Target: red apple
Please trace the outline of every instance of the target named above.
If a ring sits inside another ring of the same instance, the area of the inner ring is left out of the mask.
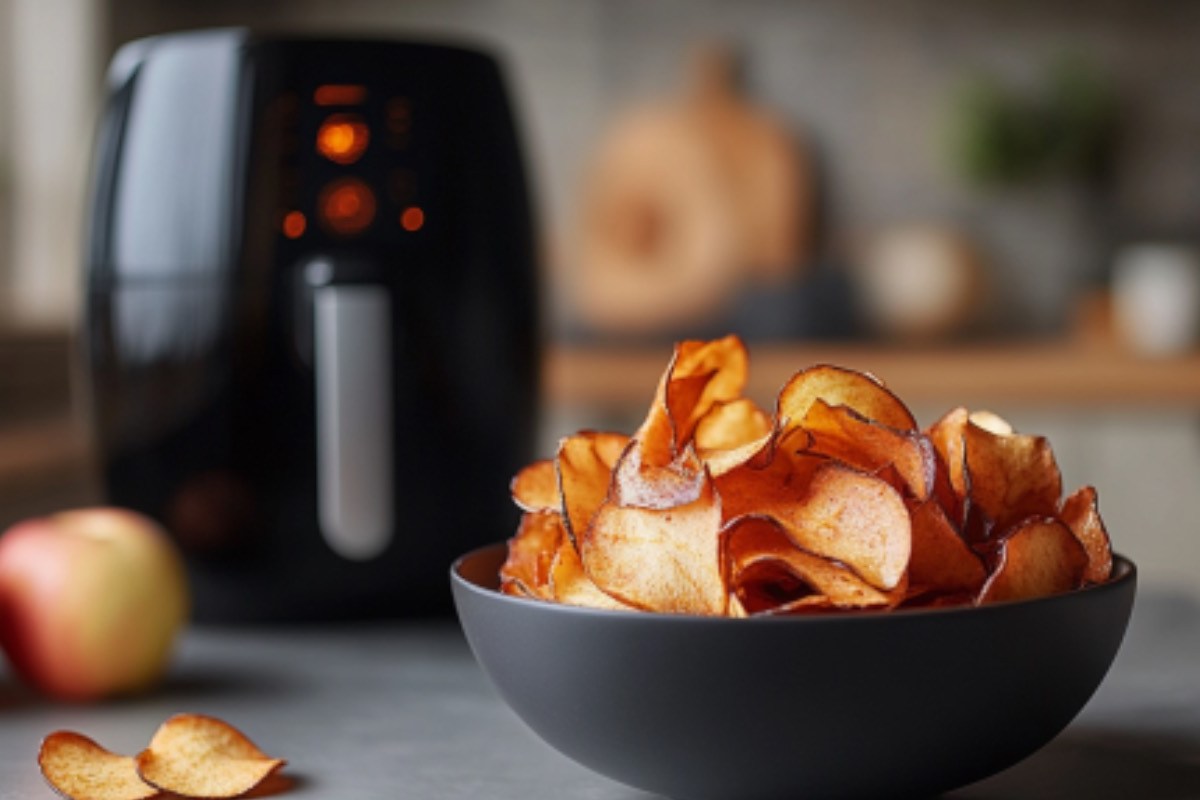
[[[158,523],[140,514],[116,508],[90,508],[63,512],[18,523],[0,536],[0,642],[17,672],[29,683],[52,697],[68,700],[88,700],[146,689],[159,679],[166,666],[175,637],[188,614],[188,594],[183,564],[174,546]]]

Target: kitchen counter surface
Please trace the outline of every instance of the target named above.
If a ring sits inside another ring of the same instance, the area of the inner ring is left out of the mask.
[[[58,728],[78,729],[117,751],[135,752],[145,744],[160,721],[180,710],[215,714],[239,726],[269,753],[287,758],[291,786],[277,797],[383,800],[387,798],[519,800],[632,800],[651,797],[590,773],[541,743],[496,696],[454,625],[449,622],[262,629],[195,628],[186,635],[167,684],[154,695],[91,707],[52,706],[16,686],[0,669],[0,800],[51,798],[34,762],[41,736]],[[1082,715],[1050,745],[1013,769],[947,796],[959,800],[994,798],[1200,798],[1200,597],[1142,587],[1128,636],[1112,672]]]

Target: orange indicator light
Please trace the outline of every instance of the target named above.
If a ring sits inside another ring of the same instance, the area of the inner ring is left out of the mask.
[[[400,217],[401,226],[407,231],[412,232],[420,230],[423,226],[425,222],[425,215],[423,209],[417,206],[410,206],[403,211]]]
[[[294,210],[287,213],[284,217],[282,223],[282,231],[285,237],[292,239],[296,239],[303,235],[307,227],[307,221],[305,215],[299,211]]]
[[[365,86],[349,84],[328,84],[317,87],[314,92],[313,99],[314,103],[319,106],[333,106],[360,105],[365,101],[367,92]]]
[[[319,205],[322,223],[332,232],[339,235],[349,236],[359,234],[370,225],[374,218],[376,210],[376,202],[374,194],[367,184],[357,178],[344,178],[328,184],[322,191],[319,198]]]
[[[317,133],[316,148],[319,153],[333,162],[344,165],[352,164],[360,158],[365,151],[369,142],[370,134],[369,129],[360,116],[353,114],[333,114],[323,121]]]

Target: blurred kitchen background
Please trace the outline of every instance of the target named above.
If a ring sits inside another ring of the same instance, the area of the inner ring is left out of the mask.
[[[1130,554],[1154,581],[1200,584],[1200,356],[1195,349],[1200,304],[1200,5],[1189,0],[827,1],[545,0],[0,0],[0,526],[30,514],[99,500],[71,354],[80,307],[81,234],[89,153],[108,59],[127,40],[168,31],[219,26],[467,41],[493,51],[506,66],[534,194],[541,256],[544,351],[540,451],[549,455],[556,437],[579,427],[634,427],[676,338],[737,331],[751,342],[754,397],[766,404],[791,371],[818,360],[873,370],[914,406],[923,424],[955,405],[986,406],[1054,442],[1068,488],[1093,483],[1118,550]]]

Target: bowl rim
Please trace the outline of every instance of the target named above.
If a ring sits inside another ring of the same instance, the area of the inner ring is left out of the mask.
[[[956,617],[964,614],[977,615],[1003,612],[1008,609],[1065,602],[1071,599],[1120,591],[1129,584],[1136,586],[1138,569],[1134,561],[1121,554],[1113,553],[1112,577],[1103,583],[1086,586],[1071,591],[1029,599],[1002,601],[981,606],[963,605],[928,608],[917,607],[886,610],[851,610],[838,613],[815,615],[761,615],[742,618],[648,611],[631,611],[578,606],[504,594],[468,579],[461,574],[461,568],[467,562],[507,547],[507,541],[500,541],[472,549],[454,560],[449,569],[452,584],[492,602],[511,604],[515,608],[539,609],[546,613],[569,614],[612,620],[620,619],[669,621],[674,624],[786,625],[791,624],[863,624],[882,619],[908,619],[918,617]]]

